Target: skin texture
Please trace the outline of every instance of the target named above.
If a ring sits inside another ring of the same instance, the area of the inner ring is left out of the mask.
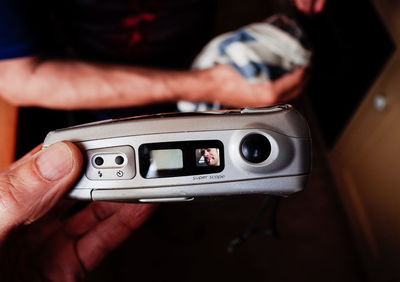
[[[219,156],[219,150],[216,148],[205,148],[207,149],[203,149],[203,154],[205,158],[207,165],[212,166],[218,166],[220,165]]]
[[[259,106],[268,106],[288,101],[299,95],[303,87],[305,68],[299,68],[277,80],[254,84],[248,83],[243,77],[230,67],[225,65],[218,65],[210,69],[198,71],[171,71],[134,67],[130,66],[106,65],[73,61],[39,61],[33,57],[27,57],[0,61],[0,97],[17,106],[35,106],[58,109],[94,109],[145,105],[153,103],[172,102],[183,100],[195,102],[205,101],[216,102],[232,107]]]
[[[61,199],[79,175],[82,167],[82,157],[78,149],[71,143],[64,142],[53,145],[47,149],[40,151],[40,146],[12,165],[7,170],[0,172],[0,263],[1,281],[77,281],[82,280],[87,272],[92,270],[104,257],[124,240],[148,218],[154,209],[154,205],[145,205],[96,202],[87,204],[77,209],[75,201]]]

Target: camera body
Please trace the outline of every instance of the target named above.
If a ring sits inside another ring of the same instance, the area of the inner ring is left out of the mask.
[[[53,131],[48,134],[44,142],[44,148],[59,141],[71,141],[80,147],[85,157],[85,167],[80,178],[69,193],[69,198],[98,201],[153,202],[188,201],[202,197],[228,196],[250,194],[287,195],[301,190],[305,187],[311,168],[311,142],[308,125],[298,112],[289,105],[280,105],[274,107],[251,109],[215,111],[211,112],[181,113],[145,116],[91,123]]]

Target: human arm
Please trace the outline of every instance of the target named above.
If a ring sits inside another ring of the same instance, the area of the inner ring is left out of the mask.
[[[233,107],[254,106],[267,106],[286,101],[296,96],[302,88],[304,74],[304,68],[300,68],[292,73],[284,76],[276,81],[257,84],[250,84],[231,68],[223,65],[219,65],[210,69],[195,71],[171,71],[119,65],[109,65],[76,61],[39,61],[34,56],[0,61],[0,96],[15,105],[22,106],[38,106],[57,109],[86,109],[137,106],[162,102],[172,102],[182,100],[197,102],[203,101],[216,102]]]
[[[151,205],[145,205],[110,203],[92,203],[82,210],[76,213],[70,213],[71,207],[77,202],[70,200],[62,200],[61,198],[71,186],[78,176],[82,167],[82,158],[78,149],[72,143],[57,143],[44,150],[37,148],[4,171],[0,172],[0,269],[2,281],[73,281],[82,280],[86,272],[90,271],[111,251],[115,248],[146,220],[155,207]]]

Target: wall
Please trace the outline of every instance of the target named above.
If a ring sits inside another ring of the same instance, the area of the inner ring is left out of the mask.
[[[400,270],[398,266],[400,262],[400,94],[400,53],[397,49],[368,92],[365,98],[345,130],[329,155],[330,160],[338,185],[342,199],[344,203],[367,270],[371,281],[400,281]],[[400,1],[384,1],[374,0],[373,2],[396,45],[400,47]],[[382,109],[378,109],[373,105],[378,94],[386,99],[387,105]]]

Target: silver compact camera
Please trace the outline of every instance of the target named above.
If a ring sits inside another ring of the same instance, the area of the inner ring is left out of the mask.
[[[254,194],[287,195],[301,190],[305,187],[311,167],[311,142],[308,125],[301,115],[289,105],[280,105],[275,107],[190,113],[180,113],[144,116],[91,123],[53,131],[48,134],[44,142],[44,148],[59,141],[71,141],[80,147],[86,159],[84,171],[69,194],[69,198],[98,201],[153,202],[188,201],[202,197],[209,197]]]

